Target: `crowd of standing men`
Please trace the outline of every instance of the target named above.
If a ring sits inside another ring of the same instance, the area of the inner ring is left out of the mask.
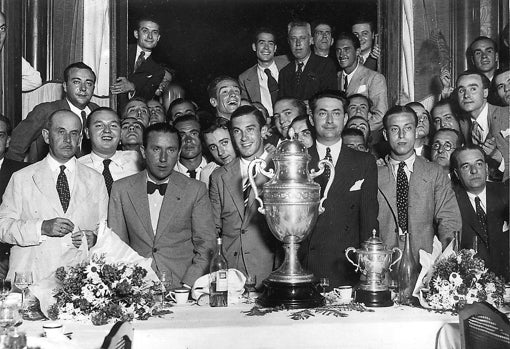
[[[58,266],[75,261],[96,243],[97,224],[105,219],[119,238],[144,257],[152,257],[155,272],[166,272],[174,287],[189,287],[207,271],[216,236],[220,233],[229,267],[257,277],[257,287],[282,261],[282,248],[257,210],[258,204],[248,184],[248,163],[260,157],[270,164],[277,146],[290,136],[304,143],[311,157],[309,167],[314,169],[322,158],[332,161],[336,172],[323,213],[299,250],[300,261],[317,277],[328,277],[332,286],[355,284],[359,277],[343,254],[347,247],[357,247],[376,230],[388,247],[403,246],[403,237],[408,233],[416,260],[421,249],[430,253],[435,235],[445,248],[459,230],[462,247],[471,248],[476,237],[478,252],[489,268],[509,279],[510,275],[508,218],[509,70],[496,70],[498,56],[496,42],[483,36],[474,40],[471,47],[474,69],[459,74],[454,87],[448,71],[442,72],[443,92],[430,112],[417,102],[389,108],[385,76],[376,71],[381,52],[372,22],[363,19],[353,23],[351,32],[335,34],[333,25],[324,21],[289,23],[287,33],[292,57],[277,56],[276,34],[269,28],[258,28],[251,44],[258,62],[237,77],[219,76],[211,81],[207,90],[213,114],[184,97],[175,99],[167,106],[160,96],[167,91],[174,72],[154,60],[152,53],[160,39],[159,24],[151,18],[140,18],[134,31],[137,45],[129,50],[129,76],[116,78],[110,90],[125,102],[121,111],[99,106],[91,102],[97,77],[90,67],[79,61],[68,66],[64,73],[64,99],[37,105],[13,131],[9,118],[0,117],[0,186],[3,196],[0,208],[0,240],[4,243],[3,274],[12,275],[17,269],[32,269],[35,283],[49,276]],[[325,173],[315,179],[324,190],[329,174]],[[259,173],[255,180],[261,187],[268,179]]]

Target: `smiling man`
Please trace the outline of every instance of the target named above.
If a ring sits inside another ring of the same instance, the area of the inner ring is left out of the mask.
[[[379,211],[378,220],[381,227],[380,235],[386,245],[390,248],[395,247],[404,248],[404,236],[407,232],[411,237],[411,247],[414,258],[418,262],[420,249],[432,253],[433,237],[437,236],[444,249],[454,236],[453,232],[461,230],[460,212],[449,180],[441,167],[415,154],[414,147],[418,118],[414,110],[407,106],[395,106],[388,111],[383,118],[384,128],[384,136],[389,143],[391,150],[390,154],[384,159],[384,163],[378,167],[378,195]]]
[[[371,154],[359,152],[346,146],[342,141],[341,135],[344,127],[344,118],[347,101],[335,91],[325,91],[315,96],[311,101],[310,105],[313,115],[313,124],[315,129],[316,141],[308,150],[311,157],[309,168],[315,170],[320,159],[328,159],[334,164],[335,174],[327,199],[324,203],[325,212],[318,217],[317,223],[309,237],[303,241],[300,251],[300,257],[304,267],[311,271],[316,278],[325,277],[330,278],[330,286],[335,287],[342,285],[355,285],[359,280],[359,275],[347,260],[344,254],[339,252],[351,246],[357,246],[368,238],[373,230],[378,228],[377,219],[378,208],[376,199],[377,191],[377,183],[375,159]],[[316,182],[320,184],[322,192],[325,189],[329,175],[324,173],[316,178]]]
[[[277,49],[276,36],[272,29],[266,28],[261,28],[256,31],[252,45],[252,49],[255,53],[257,58],[257,64],[240,74],[239,78],[239,82],[241,89],[241,97],[247,99],[251,102],[260,102],[268,111],[271,116],[273,113],[273,105],[278,95],[278,87],[279,71],[289,63],[287,56],[275,56]]]
[[[492,271],[508,280],[510,276],[509,253],[509,234],[508,230],[509,210],[509,196],[501,193],[508,193],[508,186],[501,183],[487,181],[487,165],[485,161],[485,155],[482,149],[474,144],[456,149],[451,157],[452,165],[461,185],[455,188],[455,192],[462,218],[462,229],[461,248],[473,248],[473,241],[476,236],[478,243],[477,256],[485,260],[486,266]]]
[[[165,75],[165,68],[155,60],[153,56],[153,50],[155,49],[160,38],[160,29],[159,25],[154,19],[142,17],[137,22],[137,28],[132,32],[137,42],[136,46],[131,45],[128,49],[128,77],[118,77],[110,88],[112,94],[118,95],[121,94],[130,98],[136,96],[144,99],[149,100],[155,97],[155,93],[163,79]],[[125,104],[123,100],[120,105]]]
[[[174,127],[165,123],[158,123],[150,126],[145,130],[141,151],[146,163],[146,170],[132,176],[121,179],[113,184],[108,213],[108,223],[114,232],[143,257],[149,257],[153,259],[152,267],[156,273],[166,272],[173,287],[185,286],[191,288],[196,279],[207,272],[216,234],[214,229],[211,206],[204,183],[191,179],[173,170],[179,155],[181,138]]]
[[[378,59],[380,55],[380,48],[378,44],[375,39],[376,39],[375,27],[374,22],[367,19],[359,18],[355,20],[351,27],[353,34],[357,36],[360,42],[360,47],[361,51],[359,56],[359,60],[361,64],[368,68],[372,70],[377,71],[377,65]]]
[[[311,46],[313,42],[310,23],[305,22],[291,22],[288,26],[288,40],[294,60],[281,70],[279,82],[279,97],[291,97],[303,100],[307,100],[320,91],[327,89],[334,89],[336,86],[335,76],[336,72],[336,68],[334,64],[330,59],[318,56],[312,52]]]
[[[274,145],[276,146],[282,140],[286,139],[288,136],[288,130],[292,121],[299,116],[306,116],[306,106],[301,100],[294,98],[281,98],[274,104],[274,123],[276,128],[278,132],[278,140]]]
[[[42,160],[48,152],[48,145],[44,142],[42,131],[48,119],[49,115],[58,110],[64,109],[69,110],[76,114],[80,119],[83,125],[87,117],[92,111],[99,107],[94,103],[90,102],[93,95],[96,78],[95,74],[90,67],[81,62],[70,64],[64,71],[64,78],[63,87],[65,94],[65,98],[61,100],[39,104],[28,114],[26,118],[19,123],[12,133],[9,151],[6,156],[14,160],[23,161],[28,152],[28,162],[34,162]],[[86,153],[85,148],[89,145],[85,144],[82,153]],[[80,145],[77,150],[81,149]]]
[[[138,173],[141,169],[141,161],[139,153],[135,151],[123,151],[117,150],[121,135],[121,126],[119,117],[112,108],[100,107],[91,113],[87,121],[85,133],[90,140],[92,149],[91,153],[79,158],[79,162],[95,170],[103,175],[108,193],[110,194],[113,181]]]
[[[371,70],[360,64],[358,58],[361,52],[359,39],[353,33],[340,33],[335,43],[336,55],[341,69],[338,73],[338,89],[344,92],[348,96],[355,94],[361,94],[366,96],[370,100],[372,105],[369,112],[368,119],[372,131],[377,131],[382,129],[382,117],[388,108],[386,80],[383,75]]]
[[[210,104],[216,109],[216,118],[221,118],[228,122],[232,113],[240,106],[241,100],[241,89],[237,80],[228,76],[218,76],[208,86],[207,90],[208,90]]]
[[[248,167],[250,162],[257,158],[262,158],[268,155],[264,149],[263,138],[267,130],[266,122],[261,112],[253,106],[248,105],[239,107],[232,115],[230,126],[233,140],[240,153],[240,157],[217,169],[211,174],[210,195],[216,229],[222,232],[225,256],[230,267],[238,269],[246,275],[255,275],[257,279],[257,288],[261,287],[263,281],[276,266],[275,256],[280,250],[280,245],[269,229],[264,216],[257,211],[258,204],[248,181]],[[256,180],[264,180],[265,176],[259,175]]]

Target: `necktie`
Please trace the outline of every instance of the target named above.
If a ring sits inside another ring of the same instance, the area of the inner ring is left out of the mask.
[[[365,60],[364,60],[363,56],[359,56],[359,63],[363,65]]]
[[[246,208],[248,204],[250,192],[251,187],[250,184],[248,177],[244,182],[243,185],[243,195],[244,207]]]
[[[68,183],[65,171],[66,166],[62,165],[60,167],[60,172],[57,179],[56,187],[59,197],[64,213],[67,211],[69,205],[70,199],[70,192]]]
[[[87,116],[85,111],[83,110],[81,111],[82,125],[82,133],[85,133],[84,128],[85,130],[86,124],[86,118]]]
[[[149,194],[153,194],[157,189],[160,194],[160,195],[164,196],[166,192],[167,187],[167,183],[159,184],[159,185],[154,183],[150,181],[148,181],[147,184],[147,193]]]
[[[487,219],[486,214],[482,207],[481,206],[481,202],[480,198],[476,195],[475,200],[476,212],[478,220],[479,221],[481,230],[479,232],[485,244],[488,245],[488,238],[487,223]]]
[[[110,171],[109,166],[112,160],[110,159],[104,159],[103,162],[104,168],[102,174],[105,180],[106,186],[107,187],[108,195],[110,195],[113,182],[113,179]]]
[[[303,70],[304,63],[303,62],[299,62],[298,64],[298,68],[296,74],[296,84],[299,86],[301,82],[301,77]]]
[[[189,177],[193,179],[196,179],[196,170],[188,170],[187,172],[189,173]]]
[[[402,233],[407,232],[408,228],[408,195],[409,187],[408,180],[406,174],[404,170],[405,162],[401,161],[399,165],[397,173],[397,184],[396,189],[397,199],[398,225],[400,226]]]
[[[141,51],[135,63],[134,72],[136,72],[145,60],[144,55],[145,57],[145,52],[143,51]]]
[[[270,92],[272,104],[273,104],[273,106],[277,99],[278,95],[279,88],[278,87],[278,83],[274,77],[273,78],[271,71],[267,67],[264,71],[268,78],[267,83],[269,92]]]
[[[324,159],[327,160],[329,160],[333,165],[333,160],[332,158],[331,151],[330,147],[327,147],[326,150],[326,154]],[[329,180],[331,173],[331,171],[329,167],[325,167],[324,174],[325,178],[328,180]]]
[[[478,145],[479,145],[484,143],[483,138],[483,131],[481,127],[477,122],[473,120],[472,123],[472,129],[471,136],[473,144]]]
[[[348,80],[347,75],[344,75],[344,79],[343,90],[346,94],[347,92],[348,84]]]

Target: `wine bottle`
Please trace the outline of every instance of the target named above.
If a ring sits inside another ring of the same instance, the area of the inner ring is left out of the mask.
[[[400,304],[411,305],[415,303],[414,298],[412,294],[417,281],[418,275],[418,266],[413,256],[412,252],[410,234],[406,232],[405,237],[405,242],[404,249],[400,263],[398,273],[398,282],[399,294],[398,298]]]
[[[209,286],[210,290],[210,307],[228,307],[228,266],[226,258],[224,256],[222,249],[222,237],[217,237],[217,247],[216,252],[211,261],[210,268],[210,282]]]

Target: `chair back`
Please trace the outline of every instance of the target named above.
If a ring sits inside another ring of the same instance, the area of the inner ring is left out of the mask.
[[[459,313],[461,342],[462,349],[506,349],[510,348],[510,322],[506,316],[491,305],[486,302],[467,304]]]
[[[112,328],[108,335],[106,336],[104,341],[100,349],[131,349],[134,331],[132,324],[128,322],[118,321]]]

